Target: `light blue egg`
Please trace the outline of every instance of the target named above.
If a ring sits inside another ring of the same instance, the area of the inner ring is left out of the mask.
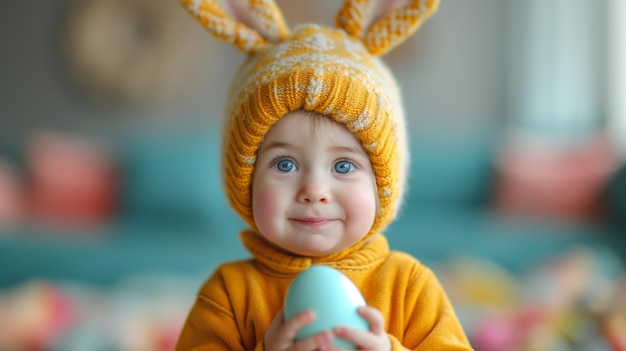
[[[370,330],[367,321],[357,313],[357,307],[366,305],[365,300],[356,286],[341,272],[333,268],[322,265],[314,265],[299,274],[292,282],[287,294],[284,312],[286,320],[305,310],[313,310],[316,314],[316,319],[310,324],[301,329],[296,336],[296,341],[313,335],[325,330],[330,330],[339,325],[364,330]],[[335,338],[333,344],[343,348],[356,349],[355,345],[343,339]]]

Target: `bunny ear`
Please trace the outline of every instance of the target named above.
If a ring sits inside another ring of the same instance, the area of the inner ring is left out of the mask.
[[[343,28],[348,34],[360,38],[370,53],[374,55],[382,55],[395,47],[413,34],[419,28],[423,21],[432,15],[438,8],[439,0],[345,0],[343,6],[337,13],[336,24],[339,28]]]
[[[269,43],[278,41],[290,35],[281,12],[273,0],[179,0],[184,8],[193,16],[211,33],[219,39],[233,44],[242,51],[251,55]]]

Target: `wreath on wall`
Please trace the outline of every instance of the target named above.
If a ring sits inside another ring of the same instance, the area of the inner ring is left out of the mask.
[[[129,104],[145,104],[159,102],[172,95],[189,75],[193,53],[186,14],[181,11],[177,2],[169,0],[69,0],[64,24],[62,43],[70,74],[89,95],[105,102]]]

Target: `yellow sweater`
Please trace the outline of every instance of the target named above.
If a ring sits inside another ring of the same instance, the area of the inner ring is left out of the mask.
[[[312,264],[322,263],[341,270],[359,288],[368,304],[380,310],[385,317],[385,324],[394,350],[472,350],[463,330],[443,289],[431,270],[412,257],[402,252],[390,251],[386,238],[382,235],[377,235],[337,255],[325,258],[293,257],[251,232],[242,232],[243,243],[253,255],[252,259],[228,263],[220,266],[199,291],[196,301],[189,314],[175,350],[205,350],[209,351],[230,350],[263,350],[264,332],[284,302],[287,290],[292,280],[298,273]]]

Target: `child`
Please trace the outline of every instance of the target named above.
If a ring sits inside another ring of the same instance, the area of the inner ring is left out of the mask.
[[[177,350],[334,350],[332,339],[343,338],[366,350],[472,350],[442,288],[431,270],[407,254],[390,250],[382,230],[393,220],[400,205],[407,177],[408,156],[403,113],[396,82],[378,57],[411,35],[437,7],[437,0],[408,1],[380,1],[346,0],[337,17],[337,28],[310,25],[300,26],[291,34],[272,0],[181,0],[184,7],[218,38],[234,44],[248,56],[235,79],[230,92],[229,111],[223,142],[223,175],[226,192],[231,206],[251,228],[241,233],[241,240],[253,258],[221,265],[200,290],[178,341]],[[314,311],[306,311],[286,321],[282,310],[288,288],[294,277],[313,264],[324,264],[340,270],[352,280],[362,293],[368,305],[358,310],[371,326],[368,332],[341,327],[297,341],[293,339],[298,330],[315,319]]]

